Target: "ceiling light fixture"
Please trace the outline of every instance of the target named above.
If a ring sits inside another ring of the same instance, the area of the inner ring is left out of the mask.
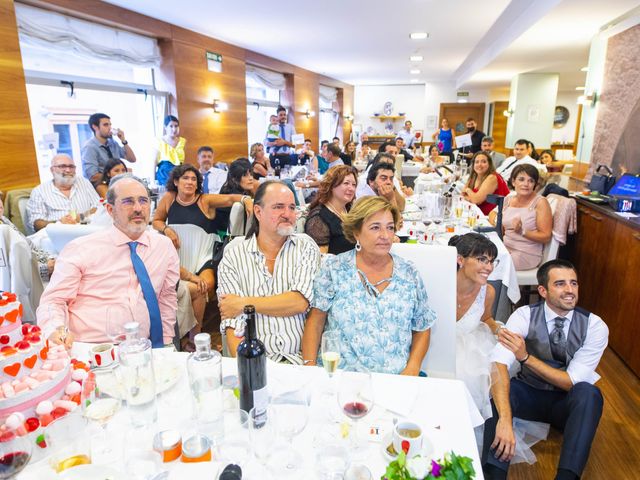
[[[415,32],[410,34],[410,38],[413,40],[422,40],[428,38],[429,38],[429,33],[425,32]]]
[[[349,121],[347,122],[352,122],[354,120],[354,116],[350,114],[348,114],[343,116],[344,120]]]
[[[411,69],[409,73],[413,75],[417,75],[421,73],[421,70],[419,69]]]
[[[422,55],[411,55],[410,57],[410,61],[415,62],[420,62],[424,59]]]
[[[314,117],[315,117],[316,114],[315,111],[314,111],[307,109],[305,113],[304,113],[305,115],[308,119]]]
[[[576,89],[574,90],[579,91],[583,91],[585,90],[585,86],[578,86],[574,88]]]

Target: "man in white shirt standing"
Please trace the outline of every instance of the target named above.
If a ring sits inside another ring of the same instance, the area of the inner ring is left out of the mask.
[[[201,146],[197,152],[197,156],[200,172],[203,177],[203,182],[202,189],[203,193],[218,194],[221,188],[226,181],[228,172],[225,170],[218,168],[213,168],[214,152],[210,146]]]
[[[527,154],[528,145],[528,141],[524,139],[518,139],[514,146],[514,156],[508,157],[496,171],[499,174],[503,177],[506,182],[509,182],[512,170],[517,166],[523,164],[530,164],[536,167],[544,177],[547,172],[546,166],[536,161]]]
[[[76,166],[74,160],[66,154],[58,154],[52,160],[50,169],[53,179],[34,188],[31,193],[27,207],[28,217],[35,231],[42,229],[48,224],[58,221],[67,224],[79,223],[83,217],[94,213],[99,203],[100,199],[92,184],[85,178],[76,174]]]
[[[556,479],[578,479],[582,475],[602,412],[603,398],[599,389],[593,385],[600,379],[596,369],[608,342],[608,327],[599,317],[576,306],[578,299],[578,284],[576,270],[570,262],[558,259],[547,262],[538,269],[538,291],[544,301],[517,309],[509,319],[504,329],[498,329],[499,342],[492,352],[491,358],[497,370],[492,385],[492,398],[493,417],[485,422],[482,462],[485,479],[506,479],[509,463],[514,454],[516,441],[513,433],[512,418],[517,417],[522,419],[549,423],[564,433]],[[518,360],[521,369],[516,378],[509,379],[509,369]]]
[[[255,307],[257,336],[265,345],[268,357],[275,361],[283,361],[295,364],[302,364],[301,345],[306,315],[313,297],[313,281],[320,262],[320,251],[315,241],[305,234],[295,234],[296,208],[293,193],[285,183],[278,181],[266,181],[257,189],[254,199],[254,211],[252,228],[244,239],[227,245],[218,272],[218,294],[221,317],[221,333],[225,333],[230,353],[235,356],[244,332],[241,321],[244,307],[251,304]]]

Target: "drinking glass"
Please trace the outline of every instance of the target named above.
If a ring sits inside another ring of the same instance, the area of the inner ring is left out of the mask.
[[[372,378],[370,372],[364,371],[352,371],[354,372],[343,371],[340,377],[340,383],[337,398],[340,406],[344,414],[354,421],[354,425],[353,448],[355,453],[362,453],[367,447],[366,441],[363,442],[358,435],[358,421],[369,413],[373,407],[373,401],[374,397],[373,392]]]
[[[274,447],[274,441],[276,433],[273,419],[269,417],[268,413],[261,409],[252,408],[249,412],[248,417],[250,436],[254,455],[259,462],[265,467]]]
[[[103,457],[111,458],[114,452],[106,432],[107,425],[109,421],[121,408],[123,393],[120,385],[114,373],[113,369],[97,369],[91,371],[86,379],[83,383],[82,396],[81,394],[83,412],[84,416],[97,424],[101,427],[100,443],[101,449],[96,448],[95,453]],[[84,387],[92,384],[96,386],[93,389]]]
[[[322,334],[321,345],[321,355],[323,366],[330,378],[331,378],[338,368],[340,361],[340,345],[338,332],[334,331],[326,331]]]
[[[236,407],[231,409],[225,409],[223,415],[223,423],[224,435],[222,440],[215,446],[217,453],[217,457],[225,464],[232,463],[244,467],[250,458],[251,454],[251,448],[249,418],[249,414],[243,410]]]
[[[106,306],[106,323],[105,327],[107,336],[111,339],[113,343],[117,345],[123,342],[126,338],[124,326],[127,323],[134,321],[133,315],[129,305],[123,304],[112,304]]]
[[[16,436],[6,441],[0,442],[0,480],[12,478],[25,468],[31,458],[32,450],[32,444],[27,437]]]
[[[52,469],[59,473],[67,469],[77,466],[91,463],[91,442],[87,427],[87,420],[84,416],[74,413],[70,413],[63,417],[56,419],[45,428],[45,439],[48,450],[52,452],[49,458],[49,462]]]
[[[304,430],[308,422],[310,406],[309,397],[305,388],[302,388],[281,394],[272,398],[267,411],[268,418],[273,421],[277,434],[282,437],[289,443],[288,448],[276,450],[271,456],[270,463],[283,475],[290,475],[298,473],[303,463],[302,455],[294,448],[293,439]]]

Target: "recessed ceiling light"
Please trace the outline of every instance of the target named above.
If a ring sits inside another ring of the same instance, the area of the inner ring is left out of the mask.
[[[415,62],[419,62],[423,61],[423,56],[421,55],[411,55],[410,57],[410,61]]]
[[[410,34],[410,38],[414,40],[420,40],[425,39],[429,37],[429,34],[426,32],[415,32]]]
[[[586,72],[588,71],[588,66],[584,66],[586,67],[582,67],[581,70],[581,71]]]
[[[421,70],[417,69],[411,69],[410,72],[410,74],[416,75],[421,73]]]
[[[579,86],[574,89],[577,91],[583,91],[585,90],[585,86]]]
[[[416,78],[412,79],[409,81],[412,83],[419,83],[419,79],[414,79]]]

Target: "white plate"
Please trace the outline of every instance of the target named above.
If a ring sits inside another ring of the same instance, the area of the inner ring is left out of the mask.
[[[392,444],[392,433],[387,433],[384,437],[381,443],[381,452],[384,458],[389,462],[394,461],[397,457],[397,455],[393,455],[388,452],[387,447]],[[424,429],[423,432],[423,442],[422,447],[421,456],[429,458],[433,455],[434,449],[433,445],[429,439],[424,436]]]
[[[62,480],[126,480],[128,476],[110,467],[102,465],[96,465],[90,464],[88,465],[80,465],[64,471],[58,474],[56,478]]]

